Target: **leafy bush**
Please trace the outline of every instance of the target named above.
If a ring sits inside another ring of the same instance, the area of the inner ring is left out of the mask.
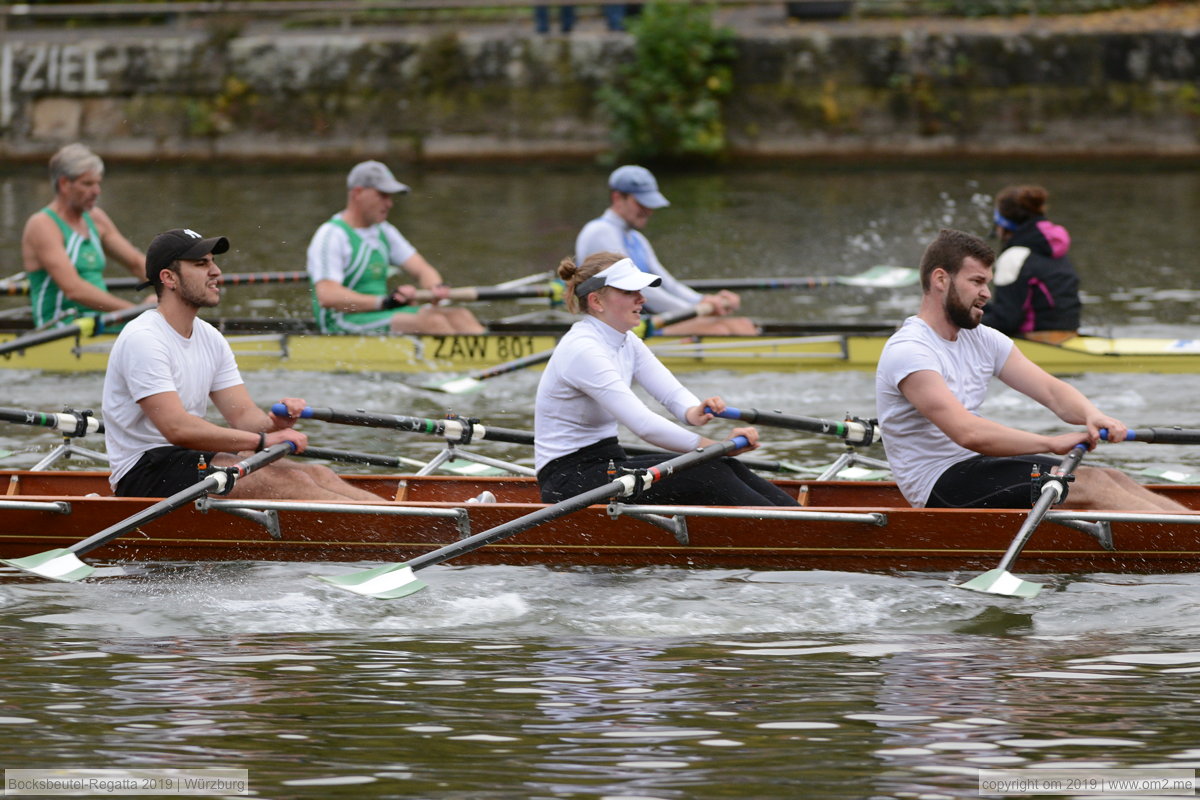
[[[650,161],[719,158],[727,149],[722,100],[732,90],[732,65],[736,55],[733,30],[712,26],[712,7],[677,3],[650,3],[628,26],[635,39],[633,58],[619,67],[613,81],[599,90],[599,102],[612,118],[613,147],[620,159]]]

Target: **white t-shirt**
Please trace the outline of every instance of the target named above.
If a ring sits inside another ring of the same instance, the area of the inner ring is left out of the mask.
[[[700,302],[703,296],[677,279],[662,265],[649,241],[641,232],[634,229],[612,209],[607,209],[602,216],[587,223],[576,238],[575,262],[578,266],[591,254],[599,252],[612,252],[632,257],[639,268],[661,278],[661,286],[642,289],[646,310],[656,314],[688,309]],[[635,257],[634,249],[641,249],[641,258]]]
[[[353,252],[350,238],[342,227],[328,221],[319,226],[308,246],[306,268],[313,283],[323,280],[331,280],[344,286],[346,269],[350,266]],[[418,250],[390,223],[385,221],[366,228],[355,228],[365,248],[376,250],[382,249],[381,233],[387,242],[387,251],[384,258],[392,265],[401,266]],[[363,253],[359,258],[364,262],[367,254]]]
[[[667,370],[633,332],[621,333],[590,314],[574,324],[558,343],[540,379],[535,404],[535,466],[539,470],[549,462],[607,438],[617,437],[619,423],[650,444],[672,451],[685,452],[698,446],[701,437],[651,411],[630,388],[635,381],[682,422],[686,422],[686,411],[700,401]]]
[[[157,310],[149,310],[127,324],[118,337],[110,355],[105,378],[102,403],[106,445],[111,471],[110,484],[115,489],[119,481],[137,462],[145,451],[171,444],[143,412],[137,401],[164,392],[177,392],[186,412],[203,418],[208,410],[209,395],[213,392],[243,383],[230,346],[223,336],[210,324],[197,318],[190,338],[185,338],[175,331]]]
[[[961,330],[955,342],[944,339],[919,317],[913,316],[886,342],[876,372],[876,408],[889,464],[903,495],[914,507],[924,507],[937,480],[946,468],[978,454],[957,444],[918,411],[902,394],[898,385],[916,371],[931,370],[941,375],[952,393],[969,412],[976,414],[985,399],[991,379],[1001,371],[1014,346],[1012,340],[995,329],[983,325],[971,330]]]

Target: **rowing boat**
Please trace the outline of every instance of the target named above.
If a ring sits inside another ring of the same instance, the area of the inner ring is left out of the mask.
[[[624,567],[664,566],[761,570],[914,571],[982,570],[994,566],[1029,512],[1021,510],[912,509],[905,504],[893,483],[781,480],[777,482],[804,502],[801,509],[686,508],[628,505],[594,506],[459,557],[452,563]],[[483,478],[358,475],[346,479],[380,496],[380,501],[337,504],[282,501],[241,501],[211,496],[172,513],[94,551],[100,562],[205,561],[259,560],[301,562],[397,561],[412,558],[542,508],[532,479],[516,477]],[[1200,571],[1200,541],[1193,526],[1200,523],[1200,513],[1171,515],[1052,511],[1020,556],[1022,572],[1077,573],[1087,572],[1170,573]],[[112,497],[103,471],[0,471],[0,557],[19,557],[72,544],[155,503],[153,499]],[[1159,486],[1154,488],[1193,509],[1200,509],[1200,486]],[[466,502],[486,491],[494,493],[496,503]]]
[[[223,326],[243,370],[285,370],[333,372],[428,373],[482,369],[551,349],[565,326],[503,329],[479,335],[409,336],[320,335],[293,324],[261,321]],[[646,341],[667,367],[675,371],[723,369],[747,371],[844,370],[873,371],[891,327],[820,325],[773,325],[757,337],[652,337]],[[1191,373],[1200,371],[1200,339],[1076,337],[1059,344],[1020,340],[1017,346],[1035,362],[1052,373],[1111,372]],[[109,334],[61,339],[3,355],[0,367],[55,372],[103,372],[115,337]],[[0,334],[0,349],[19,334]],[[254,325],[259,332],[245,332]]]

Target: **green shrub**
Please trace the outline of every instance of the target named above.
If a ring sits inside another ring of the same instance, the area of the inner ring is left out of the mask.
[[[735,53],[733,30],[712,26],[712,7],[677,3],[650,3],[628,26],[635,39],[633,58],[618,68],[612,82],[599,90],[599,101],[612,119],[612,142],[618,159],[647,161],[713,159],[725,154],[727,145],[721,100],[732,90],[732,69]]]

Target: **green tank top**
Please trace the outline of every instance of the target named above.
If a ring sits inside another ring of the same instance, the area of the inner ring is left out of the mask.
[[[53,219],[60,229],[68,257],[82,278],[97,288],[108,291],[103,276],[106,261],[99,235],[90,214],[84,211],[83,218],[88,230],[86,237],[79,234],[51,209],[47,207],[41,210]],[[81,313],[91,313],[92,309],[68,299],[46,271],[42,269],[29,273],[30,293],[34,324],[41,326],[60,316],[63,312],[73,309]],[[57,324],[68,324],[70,320],[65,318]]]
[[[390,267],[390,248],[381,230],[378,236],[379,246],[370,246],[356,230],[336,215],[329,221],[346,232],[351,248],[350,260],[344,272],[343,285],[360,293],[372,295],[388,295],[387,283]],[[349,313],[320,307],[314,287],[312,294],[313,311],[320,330],[329,333],[387,333],[389,326],[389,320],[396,311],[414,313],[419,309],[412,307],[390,310]]]

